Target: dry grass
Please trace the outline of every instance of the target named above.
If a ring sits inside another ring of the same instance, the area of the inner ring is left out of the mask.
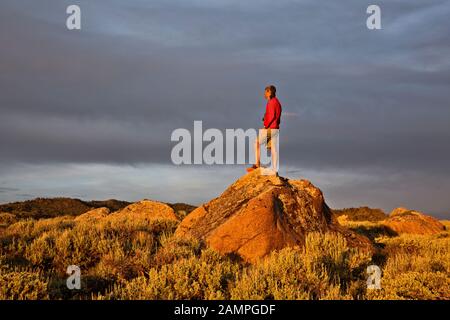
[[[378,222],[367,222],[343,221],[348,227],[371,238],[379,249],[374,256],[348,247],[344,238],[337,234],[308,234],[304,248],[287,248],[273,253],[265,259],[253,265],[245,264],[234,256],[221,256],[195,239],[179,239],[172,236],[178,222],[166,220],[129,219],[125,217],[113,216],[93,221],[75,221],[73,215],[47,219],[32,219],[16,221],[15,217],[2,215],[3,230],[0,234],[0,299],[349,299],[450,299],[450,238],[449,223],[445,222],[448,231],[432,236],[397,236],[389,232]],[[70,265],[79,265],[82,273],[82,290],[69,290],[66,286],[66,268]],[[381,269],[381,290],[368,290],[366,269],[369,264],[377,264]]]
[[[237,299],[355,299],[362,298],[365,282],[365,270],[370,261],[370,256],[366,253],[348,247],[344,238],[338,234],[328,234],[310,233],[306,239],[306,244],[304,248],[286,248],[278,252],[274,252],[266,259],[255,265],[248,267],[239,274],[231,290],[231,299]]]
[[[389,232],[379,232],[385,228],[381,223],[353,222],[348,221],[343,224],[356,231],[371,237],[380,249],[379,258],[379,265],[382,269],[381,290],[368,290],[367,299],[417,299],[421,300],[440,299],[450,299],[450,231],[446,223],[447,231],[434,235],[417,235],[405,234],[398,236],[394,236]]]

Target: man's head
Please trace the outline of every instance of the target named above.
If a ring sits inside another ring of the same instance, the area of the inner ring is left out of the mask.
[[[264,93],[265,99],[267,99],[268,100],[276,96],[276,90],[275,86],[271,85],[270,85],[265,88],[265,95]]]

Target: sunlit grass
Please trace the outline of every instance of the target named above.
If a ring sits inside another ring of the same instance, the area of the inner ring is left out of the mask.
[[[29,219],[17,221],[10,216],[2,215],[3,230],[0,235],[0,299],[350,299],[450,299],[450,241],[449,222],[443,222],[448,227],[446,231],[433,236],[395,235],[386,230],[381,222],[356,221],[340,221],[347,227],[367,236],[374,242],[378,251],[373,256],[348,246],[345,239],[338,234],[330,233],[325,234],[313,233],[307,234],[305,247],[287,248],[274,252],[259,262],[252,265],[243,262],[236,256],[223,256],[208,248],[199,240],[174,238],[173,234],[178,222],[171,220],[128,219],[120,216],[112,216],[96,220],[76,221],[71,215],[48,219]],[[66,270],[68,265],[78,265],[82,272],[82,290],[69,290],[66,286]],[[372,264],[379,265],[381,272],[381,290],[368,290],[366,283],[367,278],[366,267]]]

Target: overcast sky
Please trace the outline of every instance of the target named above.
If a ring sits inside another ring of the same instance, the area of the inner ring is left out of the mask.
[[[265,107],[262,91],[267,84],[276,84],[284,113],[281,123],[281,174],[296,179],[306,178],[323,190],[328,205],[335,208],[367,205],[388,211],[403,206],[450,219],[450,1],[397,0],[377,1],[382,11],[382,30],[368,30],[366,26],[366,7],[375,2],[362,0],[331,1],[201,0],[92,0],[86,1],[2,0],[0,6],[0,203],[43,197],[68,196],[87,200],[116,198],[131,201],[147,198],[164,201],[199,204],[219,195],[226,187],[245,172],[243,166],[174,166],[170,159],[172,131],[177,128],[193,129],[193,120],[203,120],[203,128],[259,128]],[[69,31],[66,27],[66,7],[71,4],[79,4],[82,11],[82,31]]]

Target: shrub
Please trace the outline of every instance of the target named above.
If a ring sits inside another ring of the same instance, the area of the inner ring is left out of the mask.
[[[216,252],[211,249],[205,249],[199,258],[193,257],[186,259],[181,259],[171,264],[164,265],[159,268],[151,268],[146,276],[141,276],[129,282],[123,282],[114,288],[114,290],[107,295],[99,298],[126,299],[226,299],[228,284],[232,280],[238,269],[238,265],[221,256]]]
[[[346,221],[346,226],[369,236],[379,246],[375,257],[364,251],[348,247],[344,237],[334,233],[309,233],[306,237],[304,246],[275,251],[257,263],[250,265],[236,259],[232,255],[222,256],[213,250],[206,248],[204,242],[194,238],[178,238],[173,235],[178,222],[170,220],[149,220],[144,217],[131,218],[119,215],[106,217],[92,222],[74,221],[73,217],[61,217],[37,220],[31,219],[14,222],[2,228],[0,235],[0,299],[225,299],[450,299],[450,235],[448,231],[433,236],[393,235],[382,228],[381,223]],[[82,290],[71,291],[66,288],[66,267],[72,264],[79,265],[82,273]],[[381,269],[381,290],[367,290],[366,266],[375,262]]]
[[[25,240],[31,240],[35,238],[40,236],[42,233],[52,231],[64,231],[62,230],[73,228],[75,224],[72,217],[63,216],[57,218],[36,220],[32,219],[22,220],[9,226],[6,231],[6,236],[16,237],[21,238]]]
[[[357,298],[361,293],[361,287],[365,274],[365,268],[370,260],[369,254],[358,250],[348,248],[345,239],[340,234],[328,233],[324,234],[316,233],[307,234],[305,248],[286,248],[272,254],[267,258],[243,271],[237,278],[236,284],[231,290],[231,299],[342,299]]]
[[[48,299],[47,288],[47,280],[43,278],[41,274],[37,272],[19,271],[14,271],[12,272],[0,273],[0,300],[31,300],[29,299],[37,300]]]
[[[375,209],[367,207],[361,207],[357,208],[353,208],[335,209],[332,210],[336,216],[343,216],[343,215],[347,216],[347,219],[353,221],[378,221],[386,219],[387,215],[380,209]]]
[[[378,222],[362,221],[349,221],[340,217],[339,219],[339,223],[350,229],[357,233],[367,237],[373,242],[377,242],[379,238],[384,237],[391,237],[399,235],[390,228],[382,223]]]
[[[24,257],[28,259],[32,264],[36,266],[40,266],[46,268],[50,267],[56,253],[55,250],[55,238],[54,234],[58,232],[53,231],[49,233],[45,232],[39,237],[32,241],[30,245],[25,247]]]
[[[381,284],[381,290],[369,290],[367,296],[368,299],[450,299],[450,240],[445,233],[434,235],[411,235],[407,234],[392,238],[385,238],[380,240],[385,246],[386,261],[382,271]]]
[[[201,253],[201,249],[205,246],[202,242],[195,238],[185,238],[171,237],[164,234],[161,238],[160,246],[153,257],[153,262],[156,266],[160,266],[165,264],[169,264],[175,261],[183,258],[187,258],[199,256]]]
[[[7,226],[11,224],[16,222],[17,220],[16,216],[14,214],[6,212],[0,212],[0,226]]]
[[[450,299],[450,278],[448,273],[438,272],[423,272],[412,271],[403,273],[399,272],[396,276],[388,275],[381,280],[381,290],[369,290],[367,295],[369,299],[384,300],[388,299],[401,300],[405,299],[418,300],[445,299]]]

